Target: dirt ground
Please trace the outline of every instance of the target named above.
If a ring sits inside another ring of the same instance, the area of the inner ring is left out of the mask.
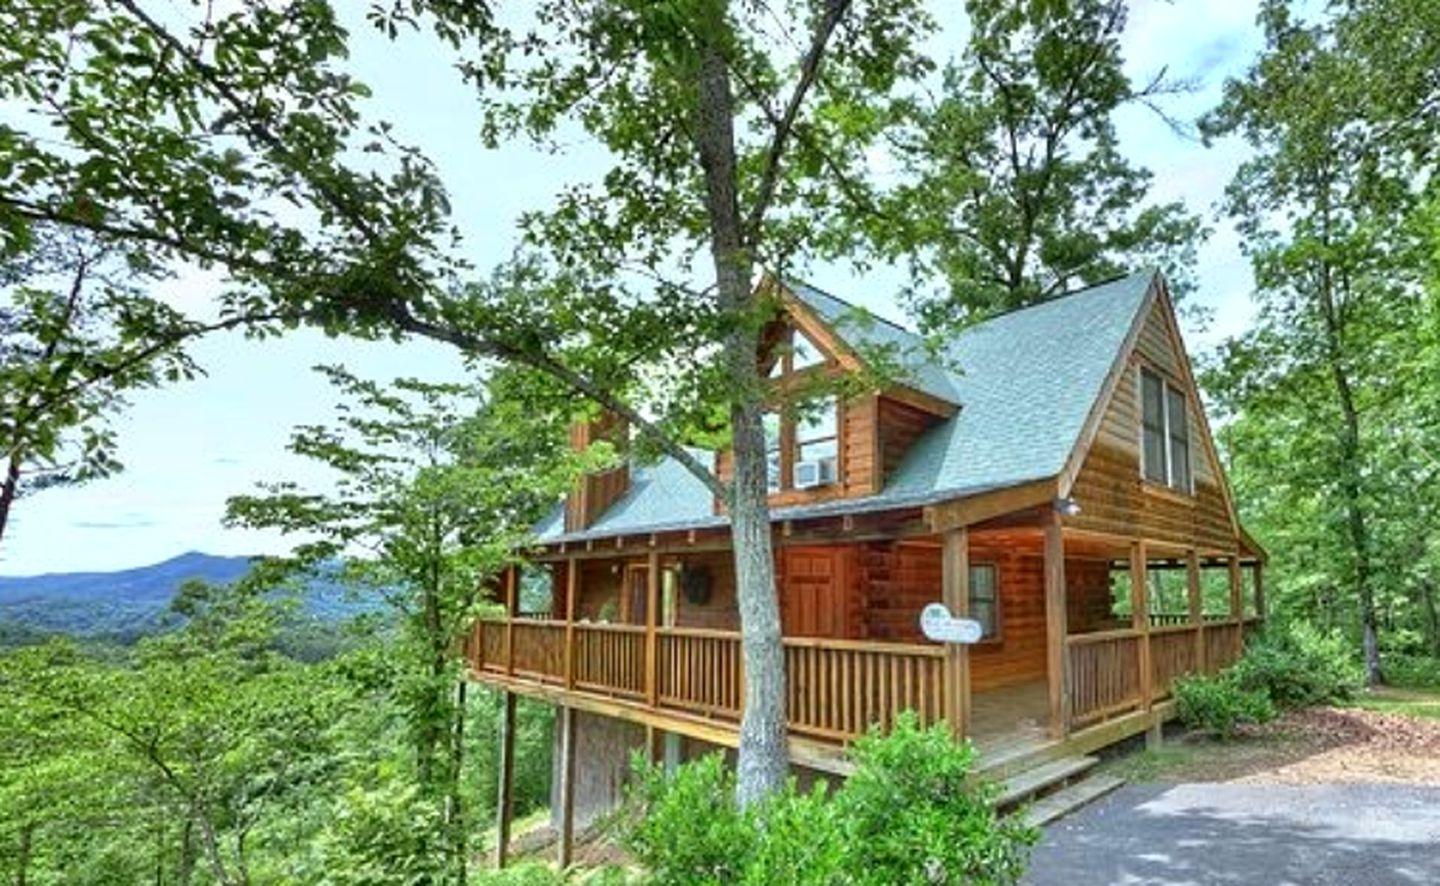
[[[1131,781],[1268,783],[1291,784],[1347,783],[1400,783],[1440,785],[1440,719],[1354,707],[1324,707],[1292,712],[1262,727],[1248,727],[1230,743],[1217,742],[1203,735],[1168,733],[1164,748],[1111,760],[1109,768]],[[1365,707],[1411,707],[1416,701],[1399,690],[1387,690],[1360,700]]]

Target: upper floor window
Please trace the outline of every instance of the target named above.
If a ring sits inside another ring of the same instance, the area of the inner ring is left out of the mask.
[[[1140,371],[1142,411],[1142,475],[1148,481],[1188,492],[1192,490],[1192,478],[1187,400],[1182,389],[1167,382],[1155,372],[1143,367]]]
[[[795,439],[795,464],[793,469],[792,484],[798,488],[806,488],[834,483],[838,480],[838,404],[833,396],[821,402],[816,410],[800,417],[796,422]]]
[[[839,423],[837,398],[830,397],[799,410],[772,411],[765,414],[768,488],[772,493],[790,489],[807,489],[838,483]]]

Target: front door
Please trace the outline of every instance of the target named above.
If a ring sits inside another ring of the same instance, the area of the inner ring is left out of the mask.
[[[782,557],[781,594],[782,631],[785,636],[810,636],[844,638],[850,635],[851,588],[848,547],[784,547]]]

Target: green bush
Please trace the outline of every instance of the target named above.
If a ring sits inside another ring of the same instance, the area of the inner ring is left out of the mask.
[[[811,875],[820,878],[809,882],[831,882],[837,875],[838,839],[821,786],[809,795],[798,792],[793,781],[766,802],[742,809],[736,801],[736,779],[718,752],[680,767],[672,773],[637,762],[638,781],[629,794],[631,818],[624,834],[624,846],[645,869],[652,882],[663,884],[754,884],[803,881]]]
[[[1229,671],[1241,690],[1264,692],[1272,702],[1281,708],[1293,708],[1349,700],[1364,683],[1363,669],[1340,636],[1323,633],[1307,625],[1295,624],[1283,629],[1269,631],[1247,649],[1245,654]]]
[[[872,732],[855,743],[850,751],[858,769],[836,792],[833,803],[844,837],[847,881],[861,884],[926,883],[1008,884],[1018,882],[1037,832],[1012,820],[999,818],[993,808],[997,787],[974,779],[975,753],[969,743],[957,744],[943,725],[922,730],[913,714],[906,713],[888,735]]]
[[[1274,706],[1264,690],[1242,688],[1231,674],[1216,677],[1192,676],[1177,680],[1174,687],[1178,716],[1188,727],[1207,730],[1223,740],[1232,738],[1238,725],[1245,723],[1263,723],[1275,716]]]
[[[668,775],[657,768],[640,765],[638,782],[632,793],[624,844],[654,883],[669,884],[924,884],[947,883],[1008,884],[1018,882],[1036,831],[997,816],[993,807],[994,788],[973,781],[973,752],[968,745],[957,745],[943,728],[921,729],[913,716],[905,716],[889,735],[870,734],[853,746],[858,771],[829,794],[822,785],[805,794],[792,783],[764,802],[742,810],[735,802],[735,778],[718,753],[686,765]]]
[[[1440,658],[1420,655],[1388,654],[1382,660],[1385,681],[1396,687],[1421,689],[1432,688],[1440,688]]]

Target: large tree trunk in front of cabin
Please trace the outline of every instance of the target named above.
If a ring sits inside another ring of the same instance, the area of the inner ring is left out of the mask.
[[[696,140],[706,183],[718,303],[734,324],[723,339],[721,359],[732,388],[733,474],[729,504],[743,652],[745,694],[738,749],[738,800],[744,805],[760,799],[782,786],[787,772],[785,673],[769,514],[763,417],[764,402],[757,362],[759,331],[750,279],[752,263],[745,250],[738,198],[733,122],[734,108],[729,71],[719,43],[726,27],[723,4],[713,4],[716,19],[699,25],[699,34],[709,40],[701,49]]]

